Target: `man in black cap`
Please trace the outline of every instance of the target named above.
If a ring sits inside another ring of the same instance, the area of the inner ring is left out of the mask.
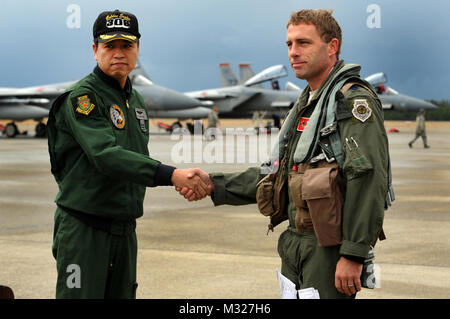
[[[201,173],[199,168],[182,170],[169,166],[149,157],[148,147],[149,137],[149,126],[145,104],[141,96],[133,89],[128,76],[135,66],[139,52],[139,40],[140,36],[137,19],[133,14],[117,11],[102,12],[94,23],[93,32],[94,39],[93,52],[98,63],[93,72],[72,86],[56,100],[51,109],[48,122],[48,141],[52,172],[59,188],[55,201],[57,205],[54,230],[53,253],[57,263],[58,276],[56,290],[56,298],[134,298],[136,293],[136,269],[137,245],[135,229],[136,219],[143,215],[143,204],[146,188],[169,185],[188,187],[196,192],[198,199],[206,196],[209,190],[197,175],[192,179],[187,177]]]

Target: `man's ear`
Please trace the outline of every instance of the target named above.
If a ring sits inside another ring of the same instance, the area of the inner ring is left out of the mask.
[[[94,57],[97,62],[97,51],[98,49],[95,43],[93,43],[92,46],[94,54]]]
[[[329,56],[337,55],[337,54],[339,47],[339,40],[337,38],[333,38],[328,44],[328,52]]]

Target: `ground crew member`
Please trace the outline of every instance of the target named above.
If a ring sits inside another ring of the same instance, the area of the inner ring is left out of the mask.
[[[197,177],[192,180],[186,178],[187,174],[198,170],[179,170],[149,157],[148,147],[149,137],[149,126],[146,107],[142,98],[133,88],[128,75],[134,68],[138,57],[140,36],[137,19],[132,13],[117,11],[101,12],[93,26],[94,56],[98,63],[93,72],[72,86],[56,100],[51,109],[48,122],[48,141],[52,172],[59,188],[55,201],[57,205],[54,228],[53,253],[56,260],[58,276],[56,290],[56,298],[134,298],[136,291],[136,268],[137,246],[135,228],[137,218],[143,215],[143,203],[146,187],[170,185],[183,185],[195,190],[199,198],[206,195],[206,185]]]
[[[206,139],[215,139],[217,132],[216,133],[218,123],[220,122],[218,116],[218,110],[217,106],[214,106],[210,112],[208,114],[208,126],[206,132]]]
[[[420,137],[422,137],[424,148],[428,148],[430,147],[427,143],[427,139],[425,127],[425,111],[424,109],[420,109],[416,117],[416,127],[415,136],[413,140],[408,143],[409,147],[412,148],[413,143]]]
[[[380,101],[370,85],[359,77],[359,66],[345,64],[339,57],[342,38],[339,25],[328,10],[302,10],[292,14],[287,26],[287,45],[290,62],[296,77],[307,80],[308,84],[286,118],[281,129],[277,149],[278,157],[272,156],[270,163],[276,173],[270,174],[258,167],[253,167],[243,172],[230,174],[215,173],[210,175],[202,175],[202,179],[211,185],[213,204],[245,205],[257,202],[261,213],[271,216],[270,229],[287,218],[289,226],[280,236],[278,244],[282,274],[296,284],[297,289],[313,287],[319,291],[320,298],[353,298],[361,288],[361,278],[364,261],[381,234],[388,186],[388,143],[383,122],[383,113]],[[193,192],[178,188],[181,194],[190,200],[195,199]],[[331,125],[325,125],[329,118],[334,119]],[[334,104],[331,100],[336,101],[336,112],[331,108]]]

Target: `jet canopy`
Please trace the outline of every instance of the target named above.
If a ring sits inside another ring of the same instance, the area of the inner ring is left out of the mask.
[[[371,85],[375,87],[379,85],[387,82],[387,76],[382,72],[378,73],[376,73],[369,76],[365,78],[366,82],[367,80]]]
[[[286,67],[283,65],[276,65],[271,67],[270,67],[255,75],[249,79],[243,84],[246,86],[250,86],[269,81],[282,77],[287,76],[288,74]]]

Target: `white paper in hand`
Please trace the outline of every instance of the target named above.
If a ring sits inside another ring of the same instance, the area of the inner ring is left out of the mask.
[[[280,288],[281,296],[282,299],[297,299],[297,291],[294,283],[291,281],[286,277],[280,273],[278,269],[276,269],[276,272]]]

